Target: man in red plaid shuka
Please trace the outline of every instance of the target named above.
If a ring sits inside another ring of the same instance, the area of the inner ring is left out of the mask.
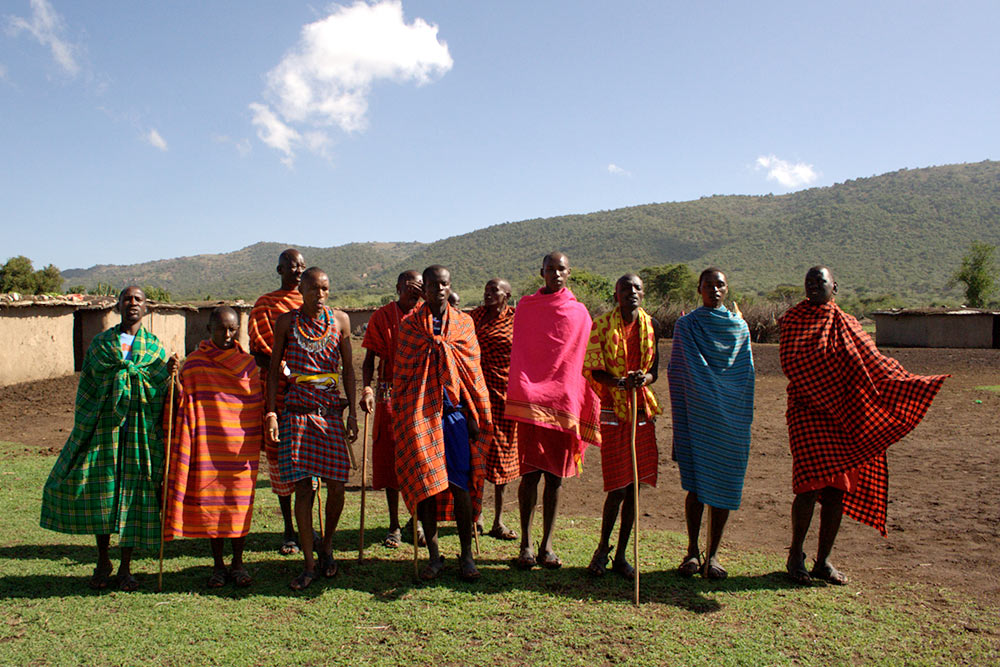
[[[789,380],[787,418],[793,465],[792,539],[786,569],[794,582],[808,585],[814,577],[832,584],[844,584],[848,579],[828,561],[844,513],[885,533],[888,481],[886,450],[918,425],[948,375],[918,376],[907,372],[896,360],[882,355],[854,317],[843,312],[832,300],[838,288],[828,268],[820,266],[809,269],[805,279],[806,300],[788,310],[780,320],[781,333],[779,351],[782,368]],[[817,499],[822,504],[818,551],[812,572],[806,570],[803,546]]]
[[[472,318],[449,305],[450,273],[443,266],[433,265],[423,271],[425,303],[402,321],[399,328],[392,389],[393,423],[396,445],[396,471],[400,493],[408,508],[423,524],[430,561],[420,574],[423,580],[432,580],[439,576],[445,564],[439,552],[437,524],[439,505],[453,499],[453,509],[461,544],[460,577],[469,582],[480,577],[471,550],[474,513],[472,494],[483,474],[483,452],[492,435],[489,395],[480,364],[480,351]]]

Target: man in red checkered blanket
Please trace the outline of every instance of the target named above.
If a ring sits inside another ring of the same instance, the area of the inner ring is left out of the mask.
[[[829,268],[817,266],[808,270],[805,280],[806,300],[788,310],[780,320],[781,333],[779,350],[782,369],[789,380],[787,418],[793,465],[792,539],[787,564],[788,575],[797,583],[808,584],[815,578],[834,584],[844,584],[848,579],[828,561],[844,513],[885,533],[888,481],[886,450],[918,425],[948,375],[918,376],[907,372],[896,360],[882,355],[854,317],[843,312],[832,300],[838,289]],[[817,499],[822,505],[817,557],[812,571],[806,570],[803,546]]]

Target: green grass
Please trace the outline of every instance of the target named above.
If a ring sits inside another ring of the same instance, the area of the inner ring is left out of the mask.
[[[994,385],[990,386],[976,386],[976,390],[996,392],[994,393],[1000,393],[1000,385]]]
[[[516,547],[482,538],[481,582],[471,585],[459,582],[453,557],[444,577],[431,585],[414,584],[409,545],[393,554],[374,544],[385,534],[382,494],[369,494],[368,562],[356,563],[359,494],[350,492],[336,545],[343,570],[334,580],[319,580],[304,593],[291,593],[286,584],[299,571],[300,560],[276,555],[281,524],[274,495],[261,483],[246,562],[257,582],[248,590],[207,591],[203,585],[211,570],[206,542],[187,540],[167,544],[163,593],[155,593],[157,562],[153,553],[141,554],[134,566],[143,587],[139,593],[91,592],[84,584],[94,564],[91,538],[50,533],[37,527],[40,488],[54,459],[40,456],[9,456],[14,447],[1,445],[0,508],[4,528],[0,552],[0,664],[60,665],[89,664],[215,665],[362,664],[468,665],[759,664],[996,664],[997,617],[944,591],[925,592],[905,585],[877,593],[854,587],[793,589],[781,574],[783,554],[723,553],[731,578],[720,584],[678,578],[672,570],[685,542],[678,533],[646,531],[642,534],[642,607],[631,605],[632,586],[612,575],[593,582],[583,571],[596,542],[597,519],[562,519],[557,538],[564,569],[523,573],[509,567]],[[450,557],[459,549],[453,528],[443,536],[443,552]]]

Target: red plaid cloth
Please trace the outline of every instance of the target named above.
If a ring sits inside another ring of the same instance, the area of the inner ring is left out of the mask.
[[[274,341],[274,325],[277,318],[282,314],[298,308],[302,305],[302,295],[296,290],[276,290],[258,298],[251,311],[248,324],[249,352],[271,355]],[[264,450],[268,466],[269,478],[272,491],[279,496],[290,496],[294,489],[294,484],[282,481],[280,476],[277,447],[264,438]],[[277,411],[280,415],[284,407],[284,396],[287,389],[287,382],[280,377],[277,395]],[[268,368],[260,368],[260,374],[265,400],[267,395]]]
[[[483,454],[493,436],[488,392],[480,365],[480,352],[472,318],[449,305],[443,318],[441,336],[434,335],[430,307],[424,303],[418,310],[401,322],[397,344],[393,382],[392,405],[396,417],[393,424],[396,443],[396,471],[401,493],[408,509],[414,513],[419,502],[432,496],[444,494],[438,501],[439,507],[450,500],[445,458],[442,420],[444,391],[454,405],[465,404],[470,417],[480,426],[480,438],[471,442],[472,490],[482,486],[478,481],[483,475]],[[473,493],[474,515],[478,515],[477,499]]]
[[[495,318],[488,317],[486,307],[480,306],[471,312],[482,355],[481,364],[489,394],[493,427],[493,441],[486,453],[485,479],[493,484],[506,484],[520,476],[516,433],[518,423],[504,418],[507,388],[510,366],[510,357],[513,335],[514,308],[508,307]]]
[[[375,392],[376,402],[373,424],[372,441],[372,489],[377,490],[385,488],[398,489],[398,483],[395,472],[395,440],[392,427],[393,417],[391,403],[384,388],[391,388],[395,358],[396,342],[400,321],[410,313],[404,315],[395,301],[376,310],[369,321],[361,347],[371,351],[379,358],[378,373],[378,385]]]
[[[793,456],[793,489],[804,489],[820,480],[858,469],[858,487],[844,495],[844,513],[856,520],[872,526],[885,536],[888,482],[885,451],[919,423],[948,375],[919,376],[906,372],[898,361],[881,354],[855,318],[845,313],[833,302],[819,306],[803,301],[786,312],[780,320],[781,332],[779,351],[782,368],[789,380],[787,419],[791,452]]]
[[[306,383],[292,383],[286,398],[286,409],[279,421],[280,440],[278,447],[281,478],[291,483],[313,476],[342,482],[347,481],[350,469],[343,415],[348,402],[336,389],[331,391]],[[340,341],[341,333],[334,330],[323,349],[317,352],[305,351],[291,331],[286,340],[284,360],[293,375],[309,375],[341,372]],[[319,336],[327,323],[336,328],[333,309],[325,306],[325,316],[319,320],[308,318],[299,310],[291,328],[298,327],[311,336]]]

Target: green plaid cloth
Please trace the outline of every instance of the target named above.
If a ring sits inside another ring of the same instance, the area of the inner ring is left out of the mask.
[[[77,393],[74,428],[59,456],[44,487],[40,525],[44,528],[71,534],[118,534],[120,547],[158,546],[160,540],[157,489],[162,480],[164,459],[162,428],[163,399],[168,380],[166,353],[157,337],[140,327],[134,339],[131,359],[123,360],[120,345],[120,324],[95,337],[87,351]]]

